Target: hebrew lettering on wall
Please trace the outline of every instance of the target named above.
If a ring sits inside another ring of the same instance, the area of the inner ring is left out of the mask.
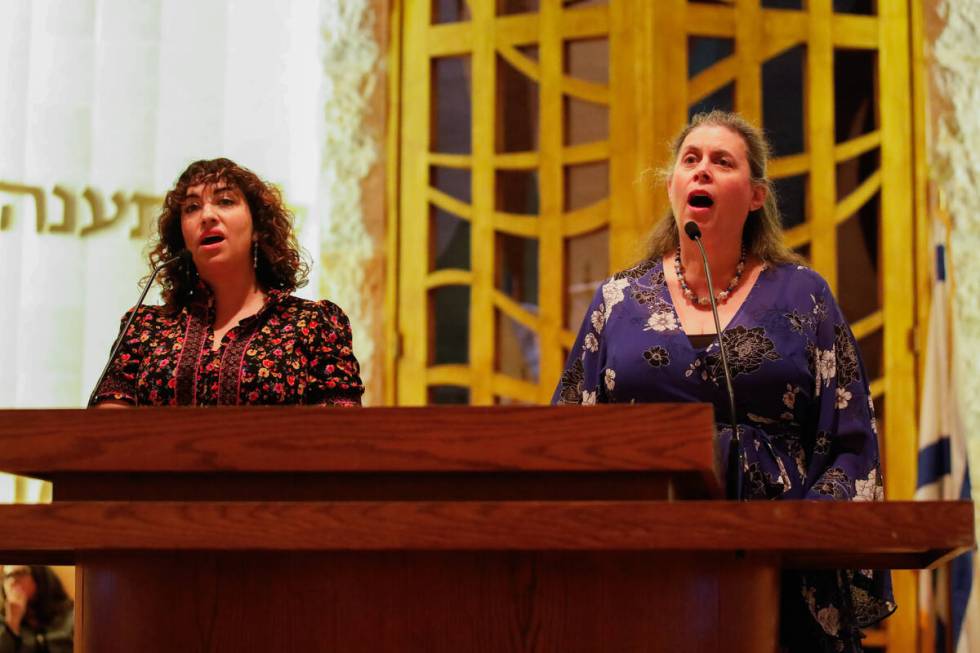
[[[137,191],[129,193],[119,190],[111,194],[113,209],[110,213],[104,194],[98,189],[86,187],[80,195],[88,206],[89,220],[84,222],[79,213],[80,194],[68,186],[61,184],[54,185],[50,192],[62,209],[59,222],[50,222],[48,210],[48,194],[43,187],[0,180],[0,232],[13,230],[16,220],[21,218],[12,199],[26,195],[33,199],[34,205],[35,229],[37,233],[77,235],[83,237],[106,230],[124,221],[131,212],[134,219],[128,232],[131,239],[145,240],[151,235],[155,222],[163,203],[163,197]]]
[[[37,230],[39,233],[43,231],[46,223],[46,199],[42,187],[24,185],[12,182],[0,181],[0,194],[25,195],[31,195],[34,200]],[[14,219],[14,206],[0,203],[0,231],[11,229]]]
[[[106,217],[104,200],[100,192],[91,188],[86,188],[83,195],[90,205],[92,218],[91,224],[83,227],[80,233],[83,236],[108,228],[117,222],[123,215],[129,203],[124,194],[118,191],[111,196],[116,208],[115,213],[110,217]]]

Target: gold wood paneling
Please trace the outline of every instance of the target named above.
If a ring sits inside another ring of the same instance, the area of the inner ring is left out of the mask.
[[[910,499],[915,492],[916,478],[915,361],[911,348],[914,308],[910,294],[915,287],[911,253],[913,234],[912,122],[908,108],[912,101],[910,76],[908,3],[893,1],[877,3],[880,16],[879,37],[879,76],[882,183],[887,192],[882,192],[881,273],[884,301],[884,344],[885,422],[886,430],[885,465],[887,476],[886,491],[890,499]],[[897,571],[892,575],[896,597],[907,606],[907,610],[900,610],[888,621],[889,653],[911,653],[916,650],[917,624],[915,607],[917,599],[917,574],[909,571]]]
[[[537,217],[524,215],[501,212],[494,212],[493,217],[492,225],[494,229],[500,232],[526,238],[538,237],[540,233],[540,222]]]
[[[535,397],[540,391],[539,386],[530,382],[519,380],[503,374],[495,374],[492,379],[494,392],[497,395],[508,399],[525,403],[532,403],[531,398]]]
[[[790,248],[796,248],[810,241],[812,232],[811,225],[804,223],[787,230],[784,233],[784,237],[787,244]]]
[[[838,47],[847,48],[874,49],[878,47],[879,41],[879,19],[872,16],[866,16],[838,14],[833,16],[832,25],[834,42]],[[899,4],[891,0],[884,0],[894,5]]]
[[[881,142],[881,135],[878,129],[840,144],[836,145],[834,151],[835,161],[839,163],[861,155],[879,146]]]
[[[861,340],[881,328],[883,324],[883,311],[876,311],[870,315],[851,325],[853,334],[856,340]]]
[[[609,141],[597,141],[596,142],[580,144],[563,148],[562,159],[566,165],[596,162],[608,159],[609,155]],[[524,152],[498,153],[494,159],[494,165],[499,170],[529,170],[538,168],[540,164],[540,157],[538,151]]]
[[[402,32],[402,88],[411,90],[411,101],[402,104],[401,169],[399,190],[399,280],[398,317],[400,345],[397,349],[397,402],[403,405],[421,405],[426,403],[427,388],[417,380],[424,378],[428,361],[429,335],[426,278],[430,258],[428,252],[420,253],[418,249],[420,244],[429,242],[428,169],[426,155],[430,147],[430,61],[422,45],[428,42],[427,36],[431,5],[425,2],[408,2],[403,5],[405,17]]]
[[[429,289],[450,285],[470,285],[473,281],[473,276],[471,272],[467,270],[453,269],[445,269],[432,272],[428,274],[425,280],[425,286]]]
[[[470,53],[473,44],[474,30],[471,22],[462,22],[436,25],[430,27],[426,24],[416,26],[421,29],[427,29],[429,33],[416,47],[426,47],[429,56],[436,57],[455,56]],[[408,1],[408,6],[417,3]]]
[[[494,367],[494,311],[492,299],[495,277],[495,258],[493,214],[495,206],[495,171],[493,165],[496,134],[496,29],[493,3],[471,2],[473,31],[472,36],[472,76],[478,82],[471,85],[473,167],[471,173],[472,208],[470,253],[473,276],[470,297],[469,366],[478,373],[471,374],[470,404],[487,405],[493,402],[492,386],[489,373]]]
[[[429,201],[434,205],[461,218],[468,220],[473,220],[473,208],[469,205],[443,192],[433,188],[429,188],[427,193]]]
[[[925,50],[925,17],[922,3],[912,2],[910,14],[912,78],[913,134],[914,158],[916,262],[916,329],[915,346],[917,357],[917,389],[921,389],[921,382],[925,374],[925,355],[932,290],[932,271],[933,251],[930,232],[928,159],[926,133],[928,71]],[[921,394],[917,393],[917,399],[921,399]]]
[[[499,291],[495,291],[493,297],[495,306],[504,314],[529,329],[536,331],[540,329],[540,321],[538,316],[525,309],[517,302],[505,294]]]
[[[719,61],[701,72],[688,82],[688,101],[693,104],[703,99],[735,78],[739,67],[739,61],[733,56]]]
[[[737,62],[737,69],[735,91],[735,109],[752,122],[758,124],[762,121],[762,59],[758,50],[761,45],[762,27],[762,9],[758,0],[735,0],[736,17],[735,34],[735,58]]]
[[[798,175],[808,171],[810,167],[810,156],[805,152],[800,154],[781,157],[773,160],[770,166],[769,173],[772,178],[780,178]]]
[[[469,168],[472,164],[472,159],[469,155],[440,153],[430,152],[428,158],[430,165],[454,168]]]
[[[859,210],[881,187],[881,170],[875,172],[865,180],[853,191],[846,197],[837,204],[834,210],[834,222],[842,222]]]
[[[427,368],[424,378],[426,383],[420,384],[423,388],[427,385],[440,385],[469,386],[471,382],[472,372],[470,367],[463,365],[438,365]]]
[[[602,85],[558,74],[561,90],[568,95],[599,104],[609,104],[609,94],[608,87]],[[541,82],[541,72],[538,63],[521,53],[513,47],[504,45],[497,48],[500,56],[530,79],[537,82]]]
[[[396,386],[398,353],[400,346],[400,337],[398,328],[399,274],[399,244],[400,226],[398,222],[399,186],[401,178],[399,174],[401,143],[401,111],[402,35],[403,25],[400,0],[394,0],[391,5],[389,53],[386,58],[388,65],[387,81],[389,102],[386,118],[386,146],[387,152],[385,174],[385,219],[386,259],[384,305],[384,343],[383,400],[385,405],[396,404],[398,394]]]
[[[910,120],[909,10],[921,13],[912,0],[879,0],[877,16],[834,13],[832,0],[807,0],[804,10],[765,9],[760,0],[734,0],[722,5],[673,0],[615,0],[586,7],[563,8],[561,0],[539,0],[540,10],[496,17],[497,0],[468,0],[472,20],[430,26],[429,2],[396,4],[404,7],[401,88],[412,90],[401,107],[398,200],[398,280],[397,318],[403,344],[394,355],[399,403],[424,403],[427,384],[469,387],[471,402],[548,400],[575,335],[578,316],[566,325],[567,247],[570,240],[608,227],[610,273],[638,260],[646,232],[666,207],[666,195],[650,173],[665,162],[667,142],[686,121],[689,108],[734,81],[734,106],[753,121],[762,122],[763,64],[798,45],[804,45],[803,151],[786,153],[771,163],[770,173],[775,179],[807,175],[805,221],[785,232],[791,247],[808,247],[812,266],[838,291],[838,226],[879,194],[881,308],[851,326],[859,340],[882,333],[884,375],[870,380],[872,396],[884,402],[886,488],[891,498],[911,498],[915,476],[915,357],[908,344],[916,314],[909,288],[929,291],[926,275],[913,276],[913,202],[924,216],[924,158],[914,153],[925,142],[921,121]],[[455,54],[470,57],[471,153],[431,153],[431,59]],[[843,98],[835,98],[834,49],[864,49],[878,55],[880,74],[874,88],[878,128],[836,144],[835,113]],[[466,365],[430,365],[428,290],[449,285],[470,286],[469,361]],[[496,75],[498,57],[537,90],[537,150],[499,153],[502,98]],[[501,233],[537,241],[537,311],[500,289],[496,257]],[[470,222],[470,270],[429,270],[431,254],[419,254],[419,245],[430,242],[429,212],[435,205]],[[534,333],[540,350],[537,382],[501,374],[496,367],[498,313]],[[915,587],[910,574],[895,573],[895,593],[901,608],[873,638],[890,653],[912,650],[915,640]],[[591,198],[584,208],[566,206],[568,165],[608,162],[608,198]],[[609,42],[608,83],[576,77],[566,56],[570,39],[601,39]],[[499,171],[536,176],[537,215],[524,215],[496,205],[495,179]],[[571,100],[608,107],[608,139],[572,144],[566,142]],[[734,52],[688,79],[688,39],[694,36],[731,39]],[[838,166],[879,148],[881,166],[839,200],[837,196]],[[431,187],[429,166],[469,170],[472,187],[470,204]],[[930,252],[923,222],[918,233],[920,269],[928,269]],[[923,103],[920,83],[914,107],[921,112]],[[921,24],[910,43],[922,44]],[[535,58],[523,46],[536,47]]]
[[[565,281],[564,242],[562,231],[562,215],[565,203],[564,174],[562,158],[564,127],[564,111],[561,80],[564,68],[563,54],[564,46],[560,29],[562,9],[560,0],[541,0],[541,15],[542,27],[539,45],[539,54],[543,75],[540,87],[540,138],[541,164],[539,170],[540,204],[539,275],[539,317],[540,377],[549,380],[557,379],[561,373],[564,361],[557,333],[561,327]],[[541,383],[536,394],[538,402],[547,402],[551,395],[550,384]]]
[[[769,9],[763,11],[763,38],[766,45],[766,60],[797,44],[806,41],[808,37],[808,16],[804,11]]]
[[[731,37],[735,29],[736,14],[733,7],[714,6],[697,3],[688,4],[683,2],[686,6],[686,23],[681,26],[683,31],[691,35],[711,37]]]
[[[807,211],[812,235],[810,255],[812,265],[827,281],[832,290],[836,291],[837,264],[836,257],[836,223],[834,219],[835,175],[834,143],[835,139],[832,22],[832,0],[810,0],[809,36],[806,63],[806,103],[807,144],[811,162],[809,193]]]
[[[578,210],[564,214],[562,218],[562,234],[567,237],[579,236],[596,230],[608,224],[608,219],[610,203],[607,197],[596,203]]]

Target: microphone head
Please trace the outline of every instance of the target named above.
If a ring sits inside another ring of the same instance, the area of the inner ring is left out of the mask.
[[[701,237],[701,231],[697,224],[693,221],[689,221],[684,224],[684,230],[687,235],[690,239],[695,241]]]

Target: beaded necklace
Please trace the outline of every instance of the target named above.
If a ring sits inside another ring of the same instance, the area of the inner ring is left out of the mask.
[[[711,302],[708,296],[702,297],[695,295],[693,291],[689,288],[686,282],[681,264],[681,251],[678,245],[674,259],[674,265],[676,274],[680,284],[681,289],[685,298],[695,304],[703,305],[707,305]],[[725,303],[730,297],[734,290],[740,282],[744,270],[747,257],[747,252],[744,246],[742,246],[740,258],[736,266],[736,272],[734,276],[726,289],[722,291],[716,296],[716,300],[720,303]]]

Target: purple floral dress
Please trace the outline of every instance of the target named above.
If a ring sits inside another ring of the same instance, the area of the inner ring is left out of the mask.
[[[824,279],[806,267],[783,264],[765,267],[741,307],[723,331],[736,395],[737,419],[745,453],[744,492],[748,499],[827,499],[868,501],[884,499],[873,405],[864,369],[852,334]],[[617,274],[602,284],[594,297],[553,398],[555,404],[577,404],[649,402],[711,402],[715,408],[720,449],[727,452],[731,434],[727,394],[717,342],[697,349],[683,331],[666,285],[662,261],[650,261]],[[791,651],[860,651],[860,629],[877,622],[895,610],[888,571],[844,570],[784,574],[782,638]]]

